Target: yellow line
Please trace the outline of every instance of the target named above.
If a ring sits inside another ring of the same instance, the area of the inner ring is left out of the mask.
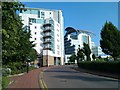
[[[44,81],[43,79],[44,88],[45,86],[46,90],[48,90],[47,86]]]
[[[43,78],[43,72],[41,72],[42,76],[41,74],[41,78],[39,78],[40,80],[40,85],[43,90],[48,90],[47,86],[44,81]],[[39,77],[40,77],[40,76],[39,75]]]
[[[44,87],[41,79],[40,81],[40,85],[43,89]]]

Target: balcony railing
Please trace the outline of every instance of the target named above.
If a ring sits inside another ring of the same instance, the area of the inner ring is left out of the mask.
[[[51,38],[51,36],[43,36],[43,39],[47,38]]]
[[[42,43],[44,44],[51,43],[51,40],[47,40]]]
[[[51,38],[51,33],[47,33],[43,34],[43,39],[47,38]]]
[[[51,48],[49,47],[47,48],[43,48],[43,50],[51,50]]]
[[[51,50],[51,45],[50,44],[48,45],[44,45],[43,51],[44,50]]]
[[[48,26],[50,27],[52,25],[50,23],[47,23],[43,24],[44,29],[47,25]]]

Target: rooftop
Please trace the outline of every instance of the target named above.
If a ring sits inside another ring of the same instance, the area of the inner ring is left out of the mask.
[[[67,27],[65,30],[67,31],[65,35],[66,36],[69,34],[74,32],[79,33],[85,33],[91,35],[96,35],[94,33],[87,30],[77,30],[71,27]]]
[[[63,11],[61,10],[50,9],[40,8],[34,8],[26,7],[26,9],[36,10],[40,10],[53,11]]]

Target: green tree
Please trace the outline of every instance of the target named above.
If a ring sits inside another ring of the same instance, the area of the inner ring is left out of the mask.
[[[83,60],[84,59],[84,55],[83,51],[80,47],[80,45],[78,45],[78,49],[76,58],[77,60],[78,65],[79,63],[79,62]]]
[[[73,54],[69,57],[70,61],[71,62],[75,62],[76,58],[75,52],[74,54]]]
[[[83,46],[83,52],[86,56],[87,57],[87,61],[91,61],[91,60],[90,56],[91,52],[89,45],[85,43],[83,43],[84,48]]]
[[[21,12],[26,10],[24,5],[22,3],[18,2],[2,2],[2,55],[3,65],[9,65],[9,63],[20,62],[22,62],[24,64],[26,62],[26,58],[31,55],[35,55],[35,53],[31,54],[30,54],[32,50],[35,45],[33,44],[31,43],[34,43],[29,41],[30,37],[30,31],[26,30],[24,30],[23,26],[22,21],[19,16],[16,12]]]
[[[120,36],[120,31],[110,22],[106,22],[101,31],[101,36],[100,45],[102,49],[102,51],[106,54],[111,55],[114,59],[115,61],[116,59],[116,58],[120,56],[120,38],[119,40]]]
[[[92,54],[93,61],[94,60],[95,60],[96,57],[95,54]]]
[[[37,51],[35,49],[31,49],[29,56],[31,61],[33,61],[37,59]]]

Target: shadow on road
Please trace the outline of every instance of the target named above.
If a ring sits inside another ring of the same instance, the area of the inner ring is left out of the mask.
[[[86,76],[79,76],[81,75],[78,76],[74,75],[76,76],[72,75],[58,75],[56,76],[52,76],[52,77],[64,79],[74,79],[86,81],[102,81],[100,82],[107,81],[118,82],[118,80],[105,79],[105,78],[94,77],[92,76],[93,77],[88,76],[90,77]]]

